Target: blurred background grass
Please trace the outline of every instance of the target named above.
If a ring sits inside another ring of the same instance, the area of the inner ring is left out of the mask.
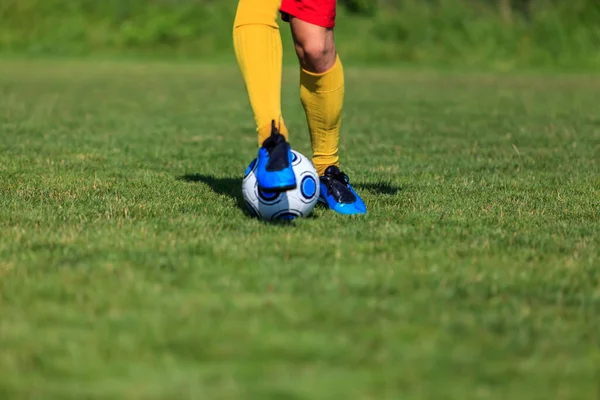
[[[388,63],[485,68],[508,70],[518,68],[542,68],[566,70],[594,70],[600,68],[600,0],[340,0],[337,34],[340,50],[347,63],[374,64]],[[220,60],[233,58],[231,39],[232,23],[237,2],[233,0],[1,0],[0,5],[0,55],[79,57],[136,57]],[[286,63],[295,60],[290,47],[286,47]],[[288,28],[281,24],[285,41],[289,36]]]

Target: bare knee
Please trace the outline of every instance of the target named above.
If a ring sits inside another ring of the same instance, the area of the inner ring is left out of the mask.
[[[325,43],[316,41],[313,42],[309,41],[308,43],[300,44],[296,44],[296,51],[300,62],[303,68],[312,72],[319,73],[325,72],[331,68],[335,62],[336,54],[334,45],[329,46]]]
[[[303,68],[311,72],[318,73],[322,73],[327,71],[335,64],[336,56],[336,51],[333,33],[333,30],[320,27],[292,18],[291,23],[292,30],[297,56]]]

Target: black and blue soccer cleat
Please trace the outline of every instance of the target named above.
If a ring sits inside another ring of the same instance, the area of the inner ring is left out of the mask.
[[[358,214],[367,214],[366,206],[363,201],[354,190],[350,184],[348,176],[335,166],[329,166],[325,171],[324,175],[320,177],[320,194],[319,201],[325,204],[331,209],[341,214],[351,215]]]
[[[275,121],[272,121],[271,136],[264,141],[258,152],[256,177],[258,182],[258,187],[265,192],[277,192],[290,190],[296,188],[297,184],[295,175],[292,166],[292,161],[293,157],[290,146],[284,137],[275,126]]]

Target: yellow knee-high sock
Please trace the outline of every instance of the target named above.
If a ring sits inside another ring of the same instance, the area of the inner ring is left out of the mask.
[[[313,155],[313,164],[321,177],[327,167],[332,165],[339,166],[338,148],[342,118],[342,111],[344,95],[344,76],[342,63],[338,56],[333,67],[323,73],[314,73],[301,69],[300,88],[301,101],[305,111],[310,133]]]
[[[271,132],[271,121],[275,120],[277,126],[287,139],[288,133],[281,114],[282,45],[277,18],[277,13],[280,6],[281,0],[239,0],[234,24],[233,35],[236,58],[243,77],[256,124],[259,147]]]

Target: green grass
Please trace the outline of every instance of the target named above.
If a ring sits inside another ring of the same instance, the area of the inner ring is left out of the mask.
[[[0,62],[0,394],[1,398],[255,399],[593,399],[600,395],[599,169],[600,151],[599,77],[575,75],[490,75],[347,68],[347,93],[341,150],[343,166],[368,204],[369,215],[357,218],[342,217],[322,208],[291,226],[269,225],[249,218],[239,206],[241,175],[256,151],[252,117],[236,66],[124,62]],[[296,69],[285,75],[284,108],[295,149],[310,155],[309,141],[298,97]]]
[[[346,62],[373,66],[379,64],[400,63],[451,68],[480,68],[507,71],[528,68],[562,71],[600,71],[600,2],[593,0],[550,1],[509,0],[515,7],[511,18],[503,17],[498,7],[499,0],[437,0],[433,1],[411,0],[354,0],[339,2],[336,24],[336,45]],[[0,6],[0,53],[32,57],[128,57],[161,59],[206,60],[233,57],[232,30],[238,1],[185,0],[3,0]],[[280,22],[284,43],[292,43],[289,25]],[[518,11],[517,3],[531,3],[529,17]],[[285,60],[296,63],[294,51],[287,51]],[[358,5],[364,12],[359,14],[348,11]]]

